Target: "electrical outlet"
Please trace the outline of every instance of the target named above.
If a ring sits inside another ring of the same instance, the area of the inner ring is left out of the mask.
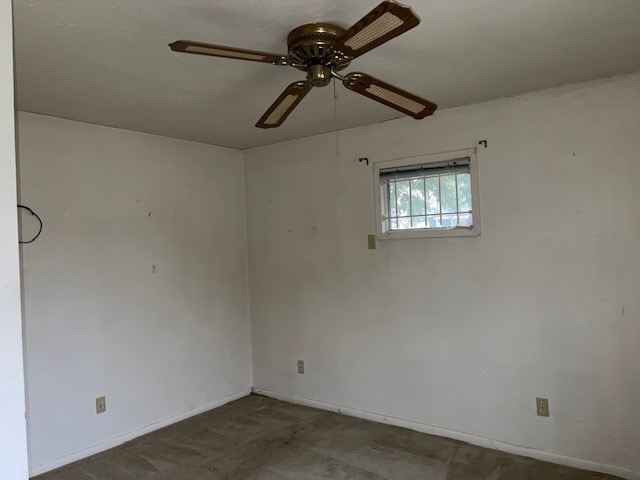
[[[374,235],[368,235],[368,249],[372,250],[375,249],[376,249],[376,236]]]
[[[297,365],[299,374],[304,374],[305,372],[304,360],[298,360]]]
[[[96,414],[98,414],[106,412],[106,399],[105,395],[100,397],[96,398]]]
[[[549,417],[549,402],[547,398],[536,398],[536,406],[537,414],[538,416]]]

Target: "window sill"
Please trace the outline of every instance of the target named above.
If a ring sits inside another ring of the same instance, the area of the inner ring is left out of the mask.
[[[375,237],[379,240],[408,239],[425,238],[437,238],[462,237],[479,236],[480,234],[479,228],[475,227],[469,228],[432,229],[399,230],[389,231],[382,233],[378,233]]]

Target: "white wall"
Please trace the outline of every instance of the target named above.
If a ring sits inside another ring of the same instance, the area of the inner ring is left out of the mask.
[[[21,480],[27,478],[27,447],[25,421],[25,396],[24,387],[19,259],[16,205],[16,177],[13,80],[12,22],[11,1],[0,1],[0,8],[0,269],[0,478],[8,480]]]
[[[246,244],[242,161],[240,151],[23,113],[19,114],[20,201],[37,211],[45,225],[41,236],[32,244],[23,247],[30,448],[32,473],[38,473],[114,445],[139,434],[247,393],[252,381],[247,287]],[[94,402],[101,394],[107,397],[107,413],[96,416]],[[22,231],[26,237],[33,228],[28,215],[23,217]]]
[[[268,393],[317,405],[336,405],[411,421],[444,429],[435,431],[480,443],[509,448],[512,444],[554,454],[541,457],[640,478],[640,376],[637,371],[640,360],[640,175],[637,140],[640,129],[640,74],[597,83],[556,89],[442,112],[420,123],[407,118],[339,133],[341,157],[337,157],[335,135],[320,136],[244,151],[248,225],[254,384]],[[487,138],[489,147],[478,151],[483,234],[476,238],[388,240],[369,252],[366,235],[374,232],[371,168],[356,160],[367,156],[372,162],[470,147]],[[535,415],[535,396],[549,397],[551,417],[547,419]],[[306,360],[306,375],[296,374],[297,359]],[[571,457],[597,463],[576,462]]]

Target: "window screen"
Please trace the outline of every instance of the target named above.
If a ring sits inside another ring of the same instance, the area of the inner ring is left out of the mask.
[[[470,161],[468,157],[442,162],[383,169],[380,170],[380,179],[386,192],[386,215],[383,219],[387,224],[387,231],[417,229],[444,229],[462,227],[471,228],[473,224]]]

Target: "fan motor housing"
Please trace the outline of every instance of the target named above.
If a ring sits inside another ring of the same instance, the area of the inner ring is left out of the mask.
[[[345,31],[340,27],[325,23],[314,23],[300,26],[290,32],[288,36],[288,53],[296,68],[308,72],[310,82],[316,86],[323,86],[329,83],[330,77],[330,70],[342,70],[348,66],[351,59],[338,52],[334,52],[331,47],[335,41]],[[309,67],[318,65],[313,70]]]

